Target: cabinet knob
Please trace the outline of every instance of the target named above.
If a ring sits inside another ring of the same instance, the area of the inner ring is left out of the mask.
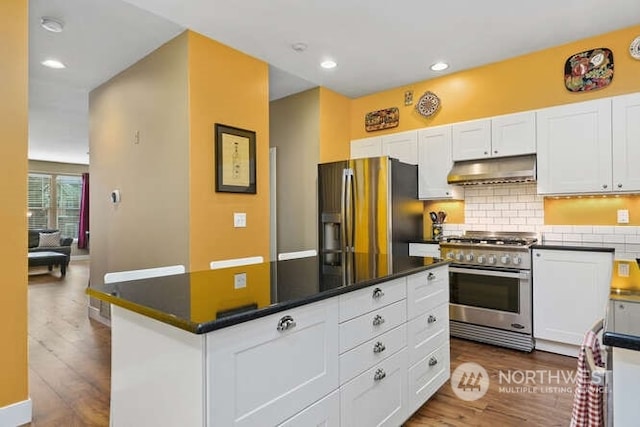
[[[447,191],[446,193],[445,191],[445,195],[449,196],[447,195],[451,194]]]
[[[386,374],[384,370],[380,368],[376,370],[374,376],[374,381],[379,381],[385,378],[386,376]]]
[[[283,332],[290,329],[294,328],[296,326],[296,322],[295,321],[291,316],[287,315],[287,316],[282,317],[279,321],[277,325],[277,329],[279,332]]]
[[[497,154],[499,152],[496,150],[495,149],[494,154]]]
[[[380,315],[376,315],[373,319],[372,323],[374,326],[378,326],[383,324],[385,321],[385,319]]]
[[[608,185],[607,184],[603,184],[602,187],[603,189],[607,189],[608,187]]]
[[[435,279],[436,277],[435,273],[429,272],[427,276],[427,280],[429,280],[430,281]]]
[[[432,324],[436,322],[437,320],[437,318],[433,315],[429,315],[427,320],[428,324]]]
[[[382,342],[378,341],[379,342],[376,342],[373,348],[373,352],[375,353],[379,353],[383,352],[386,348],[386,347]]]
[[[428,364],[429,366],[433,366],[437,365],[438,361],[436,357],[431,357],[429,360]]]
[[[536,256],[539,257],[542,255],[540,253],[536,253]]]
[[[375,299],[382,298],[380,297],[384,296],[384,292],[381,289],[376,287],[373,291],[373,293],[372,297]]]
[[[484,155],[488,155],[489,154],[488,151],[484,151]]]
[[[622,183],[618,183],[617,186],[618,188],[622,188],[623,187]]]

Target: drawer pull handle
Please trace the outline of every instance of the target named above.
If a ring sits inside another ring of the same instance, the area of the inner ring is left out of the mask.
[[[430,272],[427,276],[427,280],[433,280],[437,277],[436,276],[434,273]]]
[[[382,298],[380,297],[384,296],[384,292],[379,288],[376,288],[373,291],[373,295],[371,296],[375,299]]]
[[[381,342],[379,341],[375,343],[373,350],[374,353],[379,353],[383,352],[386,348],[384,344]]]
[[[374,376],[374,381],[379,381],[385,378],[386,376],[386,374],[384,370],[380,368],[376,370]]]
[[[277,328],[278,332],[283,332],[290,329],[294,328],[296,326],[296,322],[295,321],[291,316],[288,315],[281,318],[278,323]]]
[[[373,319],[373,325],[376,326],[382,325],[385,321],[385,319],[380,315],[376,315]]]
[[[427,320],[428,324],[432,324],[436,322],[437,320],[437,318],[433,315],[429,315]]]
[[[438,361],[436,357],[431,357],[429,360],[428,364],[429,366],[433,366],[437,365]]]

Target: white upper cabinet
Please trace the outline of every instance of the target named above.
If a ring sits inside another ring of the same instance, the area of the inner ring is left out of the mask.
[[[416,165],[418,164],[418,150],[417,145],[418,135],[417,131],[410,131],[382,136],[382,155],[397,159],[405,163]]]
[[[463,192],[461,187],[449,185],[447,182],[447,176],[453,164],[451,151],[452,149],[452,126],[448,125],[429,128],[425,128],[418,131],[418,191],[419,199],[461,199]]]
[[[536,119],[535,112],[531,111],[494,117],[491,120],[491,148],[493,157],[509,156],[536,153]]]
[[[612,98],[613,119],[612,123],[613,141],[613,168],[613,191],[636,191],[640,190],[640,169],[637,163],[640,158],[640,93],[626,95]]]
[[[452,156],[454,161],[469,160],[483,158],[491,156],[491,119],[484,119],[452,124]]]
[[[458,161],[478,159],[490,157],[502,157],[534,153],[536,152],[536,140],[535,113],[532,111],[493,117],[485,119],[453,124],[453,137],[452,141],[453,151],[453,160]]]
[[[610,192],[612,188],[612,165],[611,98],[571,104],[539,110],[537,114],[537,158],[538,194],[586,193]]]
[[[382,137],[370,137],[367,138],[352,140],[350,146],[350,158],[353,159],[360,158],[377,157],[382,156]]]

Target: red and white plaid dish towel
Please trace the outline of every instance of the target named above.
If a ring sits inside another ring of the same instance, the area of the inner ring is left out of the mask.
[[[604,384],[600,385],[593,384],[586,357],[586,349],[590,348],[593,354],[595,364],[599,367],[605,367],[602,359],[599,341],[596,334],[592,331],[588,330],[585,335],[580,351],[578,359],[577,374],[572,411],[571,427],[600,427],[604,426],[603,404],[603,394],[605,390]]]

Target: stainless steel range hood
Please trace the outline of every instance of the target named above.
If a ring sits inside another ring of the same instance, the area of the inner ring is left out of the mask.
[[[536,182],[536,154],[497,158],[491,158],[474,160],[455,162],[447,178],[449,184],[463,185],[493,183]]]

